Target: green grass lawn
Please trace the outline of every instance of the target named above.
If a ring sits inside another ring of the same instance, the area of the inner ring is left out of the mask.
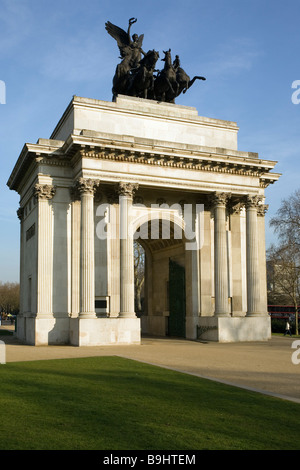
[[[176,372],[116,357],[95,357],[0,364],[0,382],[1,450],[92,450],[227,450],[300,449],[300,434],[299,417],[300,405]]]

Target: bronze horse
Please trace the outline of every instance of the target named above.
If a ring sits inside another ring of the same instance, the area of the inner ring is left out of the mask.
[[[127,55],[122,61],[121,63],[117,65],[114,77],[113,78],[113,85],[112,89],[113,97],[113,101],[115,100],[118,94],[126,94],[127,92],[128,87],[130,79],[130,74],[131,66],[130,64],[131,60],[131,56]]]
[[[178,85],[178,92],[177,96],[178,96],[182,93],[186,93],[186,92],[193,84],[197,79],[202,80],[206,80],[206,78],[201,76],[194,76],[191,80],[190,78],[186,73],[180,66],[179,56],[178,58],[177,54],[174,62],[173,65],[176,71],[176,78]]]
[[[137,97],[146,98],[150,97],[151,93],[153,92],[154,82],[154,76],[155,66],[157,61],[159,57],[159,53],[155,50],[151,50],[140,60],[139,65],[136,69],[131,71],[130,83],[127,91],[129,95]]]
[[[176,72],[172,64],[171,55],[171,48],[167,51],[163,51],[166,56],[161,60],[165,62],[163,70],[159,72],[155,80],[154,85],[154,96],[157,101],[161,101],[174,102],[176,96],[178,92],[178,85],[176,77]]]

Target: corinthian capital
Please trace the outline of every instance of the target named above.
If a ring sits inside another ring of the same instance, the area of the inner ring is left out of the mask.
[[[33,189],[33,196],[38,200],[49,200],[53,198],[56,192],[56,190],[55,186],[44,184],[36,184]]]
[[[211,207],[222,206],[226,206],[226,205],[229,200],[231,196],[231,194],[230,193],[220,192],[215,192],[209,196],[209,201],[211,205]]]
[[[122,196],[133,197],[134,193],[137,191],[139,185],[134,183],[132,183],[120,182],[117,188],[117,191],[120,196]]]
[[[229,211],[231,215],[240,215],[241,211],[242,210],[244,206],[243,202],[239,201],[234,201],[230,204],[229,208]]]
[[[258,206],[257,213],[258,216],[264,217],[269,207],[269,205],[262,204]]]
[[[79,192],[80,195],[85,194],[90,194],[94,195],[98,186],[99,186],[100,182],[96,180],[83,178],[79,178],[76,183],[75,185],[75,189]]]
[[[253,195],[247,195],[246,197],[245,204],[247,209],[254,208],[258,209],[262,204],[262,200],[263,200],[262,196],[257,195],[251,196]]]

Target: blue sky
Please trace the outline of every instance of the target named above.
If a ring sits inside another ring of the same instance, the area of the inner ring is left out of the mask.
[[[144,35],[144,50],[155,49],[161,52],[171,47],[172,54],[179,54],[182,66],[190,76],[202,75],[207,78],[206,82],[196,82],[188,92],[177,99],[176,103],[196,107],[200,116],[236,121],[239,127],[239,150],[259,153],[260,158],[278,161],[274,171],[282,173],[280,180],[266,190],[267,202],[270,206],[266,219],[267,244],[275,240],[273,232],[268,226],[269,220],[276,212],[282,200],[299,188],[300,162],[300,104],[292,104],[292,83],[300,78],[299,62],[300,0],[184,0],[137,1],[105,0],[0,0],[0,79],[6,85],[6,104],[0,104],[0,223],[0,281],[19,281],[19,221],[16,215],[20,196],[7,188],[6,183],[25,142],[35,143],[38,138],[48,138],[73,95],[111,101],[111,83],[119,55],[115,42],[104,29],[107,19],[126,30],[130,16],[139,19],[131,31]]]

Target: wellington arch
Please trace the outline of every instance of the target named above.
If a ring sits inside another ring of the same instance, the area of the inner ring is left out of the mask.
[[[272,172],[277,162],[264,159],[256,153],[239,150],[237,145],[238,123],[199,116],[195,108],[140,98],[118,95],[115,101],[109,102],[74,96],[49,138],[41,138],[34,144],[25,144],[10,176],[8,186],[20,195],[18,214],[20,221],[20,313],[17,320],[17,337],[31,345],[68,344],[80,346],[140,344],[143,332],[151,335],[184,337],[188,339],[226,342],[267,340],[271,334],[269,317],[267,313],[265,246],[265,187],[277,181],[280,175]],[[137,238],[146,251],[145,315],[138,317],[134,309],[134,285],[133,242]]]

